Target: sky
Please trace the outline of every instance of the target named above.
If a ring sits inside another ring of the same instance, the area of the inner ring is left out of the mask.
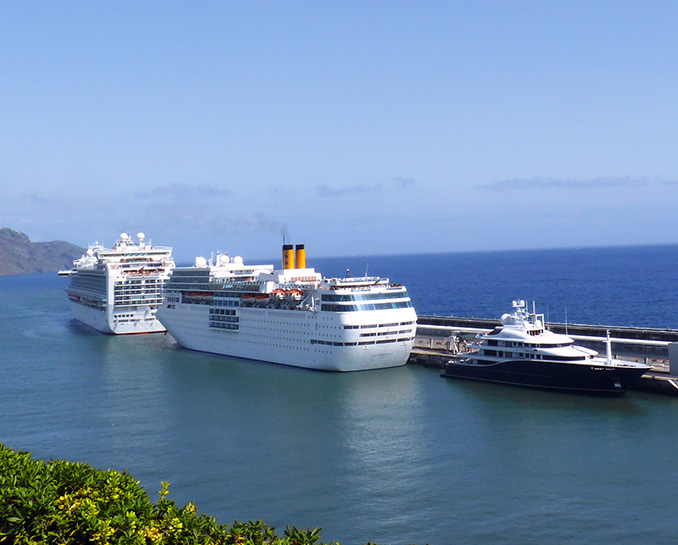
[[[654,1],[342,1],[60,2],[8,0],[0,3],[0,225],[25,232],[35,241],[66,240],[85,247],[96,240],[110,246],[121,232],[144,232],[153,244],[172,246],[178,261],[222,250],[248,258],[278,256],[281,241],[306,245],[307,257],[678,243],[678,3]]]

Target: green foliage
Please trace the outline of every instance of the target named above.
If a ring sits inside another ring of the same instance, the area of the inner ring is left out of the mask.
[[[320,545],[320,528],[308,529],[286,528],[282,537],[261,521],[223,525],[217,523],[215,518],[197,512],[195,505],[191,502],[179,509],[168,497],[168,483],[163,482],[158,501],[152,504],[143,488],[126,472],[96,470],[86,464],[55,460],[46,462],[31,459],[30,453],[13,451],[0,443],[0,544],[11,543],[27,545],[79,543],[137,545],[221,544],[264,545]]]

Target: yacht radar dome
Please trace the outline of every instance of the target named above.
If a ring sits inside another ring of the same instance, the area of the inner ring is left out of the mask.
[[[144,242],[143,241],[145,238],[145,234],[143,232],[139,232],[138,234],[137,232],[137,237],[140,242]]]

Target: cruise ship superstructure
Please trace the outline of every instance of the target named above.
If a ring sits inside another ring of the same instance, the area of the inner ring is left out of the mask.
[[[193,267],[176,267],[165,285],[165,297],[157,317],[180,345],[188,349],[300,367],[332,371],[351,371],[393,367],[405,364],[412,348],[416,327],[416,314],[405,287],[378,277],[351,277],[339,278],[324,278],[312,268],[307,268],[304,245],[293,246],[288,244],[283,246],[283,267],[274,271],[274,265],[245,265],[242,258],[217,255],[214,263],[198,257]]]
[[[122,233],[112,248],[108,249],[97,243],[90,246],[86,254],[74,261],[73,269],[59,272],[60,276],[70,276],[70,282],[66,290],[75,319],[104,333],[115,334],[127,334],[164,332],[165,329],[155,316],[162,300],[162,288],[174,266],[171,247],[152,246],[144,242],[144,233],[137,233],[137,243],[126,233]]]

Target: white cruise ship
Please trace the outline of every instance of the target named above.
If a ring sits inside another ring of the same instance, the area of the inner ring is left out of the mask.
[[[171,247],[152,246],[144,242],[144,233],[138,233],[136,244],[127,233],[122,233],[112,249],[108,249],[97,243],[90,246],[86,254],[74,261],[73,269],[59,272],[60,276],[70,276],[70,282],[66,290],[75,319],[104,333],[115,334],[128,334],[164,332],[164,328],[155,315],[162,301],[162,288],[174,266]]]
[[[176,267],[165,285],[165,297],[157,317],[180,345],[189,349],[281,364],[328,371],[354,371],[400,366],[406,363],[412,348],[416,327],[416,315],[405,287],[378,277],[350,277],[342,278],[324,278],[312,268],[306,268],[304,245],[283,245],[283,268],[275,271],[273,265],[245,265],[242,258],[217,255],[215,264],[198,257],[193,267]]]

